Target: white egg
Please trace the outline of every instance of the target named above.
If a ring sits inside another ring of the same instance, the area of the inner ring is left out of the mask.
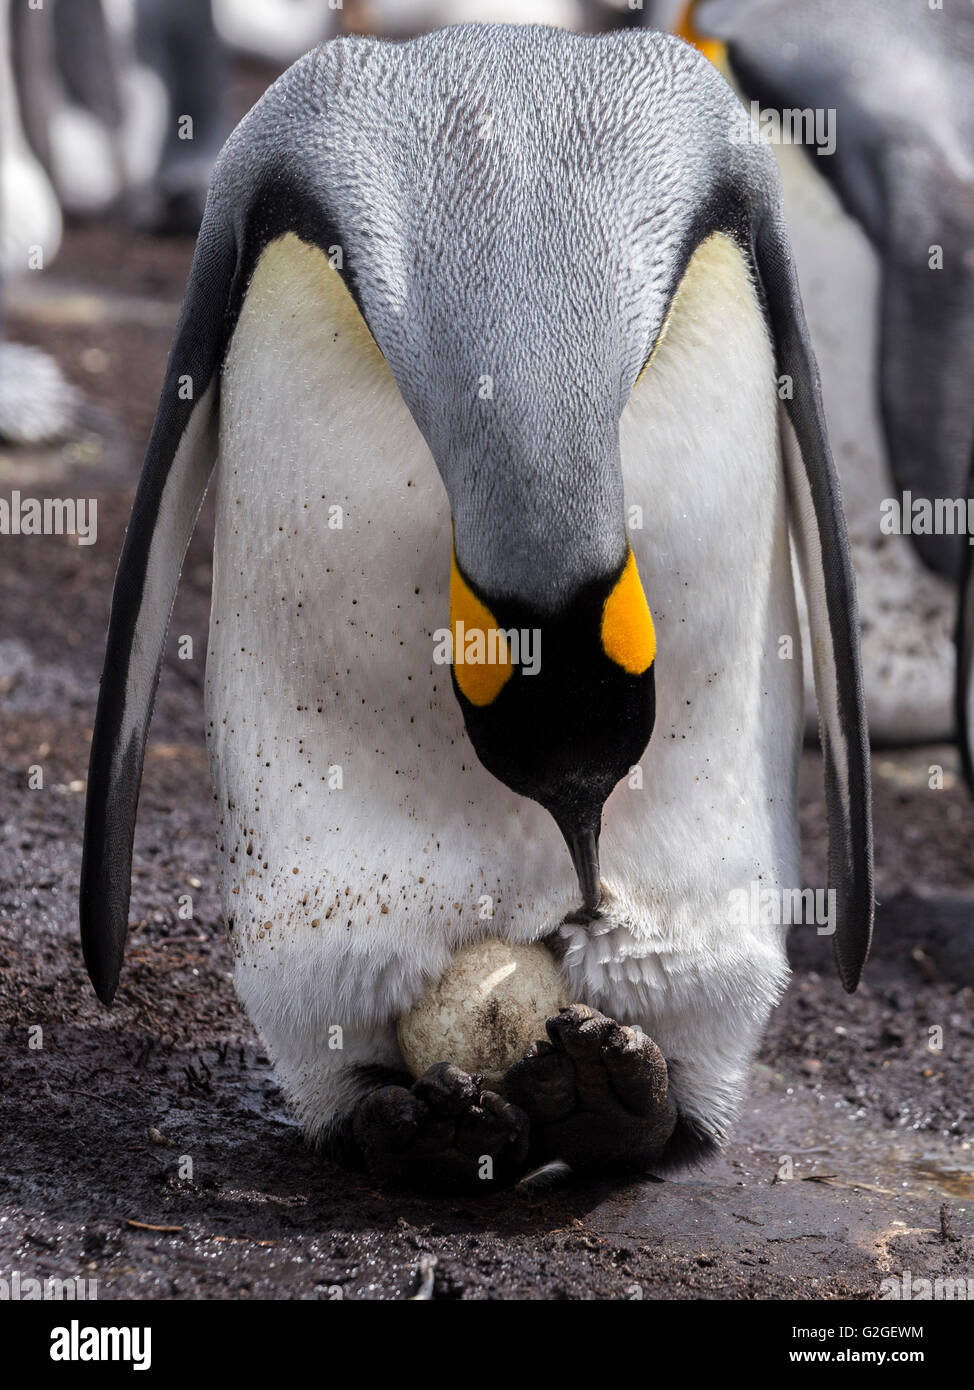
[[[544,1022],[570,1001],[559,967],[550,951],[541,944],[514,945],[496,938],[462,947],[437,983],[429,988],[399,1023],[398,1034],[402,1056],[411,1073],[418,1077],[437,1062],[452,1062],[468,1072],[483,1074],[489,1088],[496,1090],[508,1068],[519,1059],[532,1041],[546,1037]]]

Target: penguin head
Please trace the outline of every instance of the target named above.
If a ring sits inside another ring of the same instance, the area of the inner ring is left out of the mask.
[[[655,714],[655,631],[632,551],[627,546],[619,564],[586,583],[552,609],[515,597],[487,594],[465,574],[454,549],[451,568],[450,603],[454,687],[474,749],[484,766],[511,790],[537,801],[552,815],[566,841],[578,879],[585,914],[596,916],[600,904],[599,839],[603,804],[616,784],[641,757],[652,733]]]

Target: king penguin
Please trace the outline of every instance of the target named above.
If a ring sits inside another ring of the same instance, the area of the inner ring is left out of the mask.
[[[76,427],[81,402],[77,391],[67,382],[55,360],[37,348],[10,341],[4,334],[4,284],[55,259],[62,236],[62,218],[57,196],[43,167],[33,152],[25,134],[11,51],[12,19],[10,0],[0,0],[0,239],[0,442],[33,447],[64,441]]]
[[[603,0],[345,0],[341,12],[341,23],[346,34],[368,34],[398,39],[412,37],[439,28],[478,22],[543,25],[593,33],[616,26],[621,15]]]
[[[974,438],[968,383],[974,370],[974,105],[974,10],[963,0],[945,0],[942,5],[889,0],[693,0],[678,18],[677,30],[700,46],[760,111],[790,110],[826,118],[833,146],[776,144],[788,221],[813,342],[822,367],[831,441],[842,481],[863,614],[863,658],[870,726],[875,741],[894,743],[949,739],[955,735],[953,627],[959,569],[967,546],[963,536],[887,530],[887,519],[910,509],[908,498],[964,500]]]
[[[398,1181],[476,1187],[488,1155],[496,1183],[555,1153],[577,1170],[668,1168],[705,1157],[727,1138],[763,1028],[788,976],[782,920],[733,908],[750,889],[791,895],[801,883],[796,779],[802,739],[802,674],[789,534],[794,535],[809,600],[823,734],[833,912],[798,929],[831,933],[842,984],[854,991],[869,948],[872,918],[870,792],[853,571],[771,152],[729,141],[738,98],[701,54],[670,36],[639,31],[591,38],[546,28],[474,25],[394,44],[362,38],[329,41],[290,67],[239,125],[219,158],[117,576],[90,763],[80,904],[83,953],[99,998],[111,1002],[122,967],[141,764],[180,566],[216,460],[216,539],[205,691],[211,773],[221,819],[218,860],[237,989],[309,1139]],[[488,936],[555,943],[572,1004],[492,1094],[446,1059],[415,1083],[404,1073],[395,1024],[465,943]],[[540,641],[540,670],[497,645],[495,663],[438,665],[435,636],[447,621],[453,633],[529,633]],[[778,399],[781,373],[795,382],[789,401]]]

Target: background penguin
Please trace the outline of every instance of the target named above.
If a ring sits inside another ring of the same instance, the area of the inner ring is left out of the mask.
[[[8,25],[13,52],[14,91],[30,146],[47,172],[63,210],[71,216],[92,217],[119,211],[144,230],[173,232],[198,230],[212,166],[226,133],[222,112],[224,69],[221,47],[207,0],[50,0],[39,10],[19,4],[9,9]]]
[[[10,18],[17,92],[28,139],[49,175],[63,210],[71,216],[98,216],[114,208],[140,163],[149,163],[142,149],[161,140],[163,95],[135,80],[124,46],[102,0],[51,0],[39,9],[17,4],[11,7]]]
[[[974,796],[974,547],[968,546],[964,558],[959,587],[960,599],[958,606],[955,639],[957,670],[954,694],[954,709],[962,769],[968,789]],[[974,460],[967,484],[966,493],[968,498],[974,497]]]
[[[62,230],[61,209],[52,185],[25,137],[18,104],[10,57],[10,0],[0,0],[0,441],[18,445],[39,445],[62,439],[75,427],[80,402],[78,394],[65,379],[55,361],[39,349],[3,339],[3,285],[39,263],[49,265],[60,245]]]
[[[157,231],[195,233],[201,222],[210,175],[228,128],[222,111],[227,68],[210,3],[200,0],[136,0],[133,47],[140,62],[157,76],[166,96],[167,109],[161,148],[150,176],[131,195],[130,214],[138,226]],[[184,124],[188,115],[192,120],[191,139],[185,138]]]
[[[339,15],[343,31],[348,34],[369,34],[391,38],[411,37],[442,27],[464,23],[481,22],[549,25],[580,32],[594,33],[643,24],[641,11],[629,9],[628,0],[346,0]]]
[[[379,1176],[476,1187],[483,1154],[501,1179],[553,1152],[576,1168],[671,1165],[707,1154],[727,1135],[767,1016],[785,983],[784,928],[733,916],[732,895],[759,883],[773,892],[800,885],[796,784],[802,721],[801,660],[780,660],[782,636],[798,632],[787,529],[790,518],[810,600],[823,726],[836,956],[843,984],[854,990],[869,946],[872,908],[868,751],[859,674],[854,585],[820,400],[769,151],[728,142],[738,99],[701,55],[670,37],[645,32],[590,39],[542,28],[465,26],[402,44],[340,39],[309,53],[272,86],[227,142],[214,181],[118,573],[91,758],[80,909],[84,955],[99,997],[110,1002],[122,968],[140,768],[179,569],[217,453],[215,568],[206,688],[211,768],[220,811],[222,888],[239,992],[310,1139],[351,1148]],[[508,1076],[503,1100],[447,1064],[411,1085],[397,1048],[396,1023],[464,942],[490,934],[520,943],[552,935],[575,1005]],[[432,654],[449,609],[454,633],[460,620],[541,631],[542,670],[534,676],[510,662],[447,676]],[[776,372],[792,376],[795,394],[781,415]]]
[[[775,110],[807,108],[835,113],[835,153],[820,156],[814,147],[775,146],[785,193],[785,206],[813,341],[822,370],[830,434],[843,485],[864,618],[862,640],[871,733],[881,743],[951,738],[956,730],[953,707],[955,586],[937,576],[956,577],[966,543],[963,537],[913,535],[912,542],[880,532],[881,504],[906,489],[921,497],[964,498],[974,434],[969,385],[974,369],[974,13],[965,0],[946,0],[942,9],[899,0],[697,0],[678,18],[678,29],[730,73],[745,99]],[[931,254],[943,247],[943,269],[931,269]]]
[[[451,0],[352,0],[347,8],[343,6],[343,25],[347,33],[369,33],[394,38],[410,37],[442,27],[470,22],[531,23],[547,24],[569,29],[582,29],[592,8],[582,0]]]
[[[329,0],[211,0],[215,25],[223,43],[231,49],[251,56],[281,64],[291,63],[312,46],[334,35],[347,1],[338,7]]]

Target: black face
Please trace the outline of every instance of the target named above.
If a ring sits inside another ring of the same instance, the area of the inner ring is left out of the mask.
[[[453,669],[453,681],[470,739],[483,765],[511,789],[540,803],[551,813],[568,842],[589,910],[597,906],[597,845],[603,804],[614,787],[641,757],[652,733],[655,715],[654,667],[651,663],[641,675],[630,675],[604,653],[601,636],[603,610],[619,576],[614,575],[585,589],[566,610],[554,616],[541,616],[525,604],[477,593],[501,629],[529,630],[540,635],[540,670],[530,675],[518,664],[491,703],[477,706],[464,696]]]

